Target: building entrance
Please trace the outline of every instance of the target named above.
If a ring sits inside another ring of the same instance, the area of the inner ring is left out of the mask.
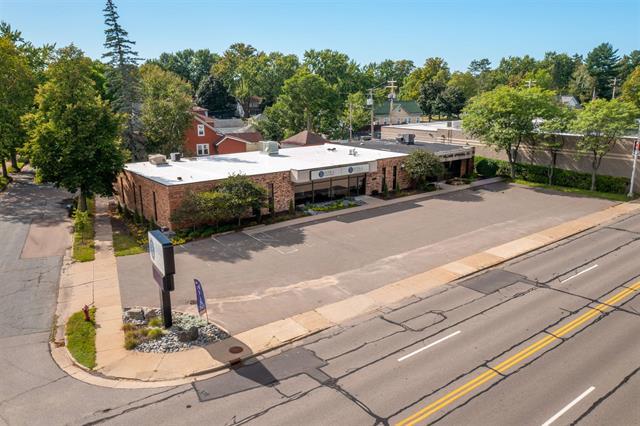
[[[366,174],[359,174],[320,180],[316,180],[309,183],[295,185],[295,201],[296,205],[310,203],[316,203],[323,202],[360,195],[366,194]]]

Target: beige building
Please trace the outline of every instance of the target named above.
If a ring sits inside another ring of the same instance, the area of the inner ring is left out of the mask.
[[[417,123],[421,123],[422,112],[418,105],[415,101],[394,101],[392,110],[391,107],[390,102],[387,101],[375,107],[374,114],[374,124],[379,125],[400,124]]]
[[[507,161],[506,152],[498,151],[478,140],[469,137],[461,130],[461,120],[425,123],[400,125],[390,125],[381,127],[381,138],[386,139],[391,139],[403,134],[414,134],[417,142],[433,142],[471,146],[475,148],[475,155]],[[632,161],[632,155],[635,137],[622,137],[603,159],[598,174],[605,175],[627,177],[631,177]],[[567,135],[564,148],[557,156],[557,168],[588,173],[591,173],[591,162],[589,156],[580,156],[576,148],[576,141],[578,136]],[[519,151],[519,162],[543,165],[549,164],[549,153],[541,149],[532,149],[523,144]],[[636,193],[640,192],[640,173],[637,173],[635,182]]]

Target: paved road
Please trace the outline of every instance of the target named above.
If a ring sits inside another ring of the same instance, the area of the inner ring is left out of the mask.
[[[31,218],[45,215],[62,219],[63,211],[58,202],[67,195],[50,188],[38,188],[26,183],[12,187],[9,198],[0,198],[0,224],[2,271],[0,334],[0,424],[19,425],[100,424],[199,424],[314,425],[394,424],[408,418],[418,420],[420,424],[540,425],[555,417],[554,424],[639,424],[640,364],[640,292],[631,289],[640,279],[637,264],[640,241],[640,215],[582,234],[465,281],[438,288],[423,297],[411,299],[385,311],[309,338],[300,345],[264,360],[193,385],[151,390],[106,389],[89,386],[65,375],[53,363],[46,347],[55,303],[59,257],[20,259]]]
[[[198,278],[203,284],[208,300],[209,316],[233,334],[369,291],[452,261],[607,207],[612,202],[537,190],[501,183],[470,190],[353,213],[346,212],[339,217],[262,233],[236,233],[188,244],[176,251],[176,290],[172,295],[175,306],[186,307],[194,297],[193,278]],[[117,258],[122,297],[125,306],[141,305],[156,306],[159,302],[147,254]]]
[[[16,176],[17,183],[11,185],[5,193],[0,193],[0,425],[53,425],[82,422],[83,417],[137,400],[141,401],[159,391],[112,390],[93,387],[67,376],[52,360],[48,345],[51,333],[58,289],[60,269],[62,262],[61,250],[69,246],[69,235],[59,237],[60,229],[68,227],[64,206],[68,201],[70,194],[49,186],[36,186],[31,183],[32,177],[29,173]],[[45,222],[57,237],[41,241],[42,234],[41,229]],[[45,257],[37,257],[36,248],[44,253]]]
[[[343,327],[309,338],[304,344],[276,356],[195,385],[193,392],[176,391],[160,403],[112,411],[109,424],[182,421],[216,424],[298,425],[411,424],[476,425],[608,424],[631,425],[640,424],[640,408],[636,402],[640,391],[640,284],[637,256],[640,251],[640,214],[606,227],[590,231],[462,282],[433,290],[430,294]]]

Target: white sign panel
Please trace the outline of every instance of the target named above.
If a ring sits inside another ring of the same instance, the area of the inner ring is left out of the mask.
[[[349,166],[331,168],[325,169],[315,170],[311,171],[311,179],[313,180],[330,178],[335,177],[344,176],[369,172],[370,168],[368,163],[360,164]]]
[[[148,233],[149,247],[149,252],[151,260],[157,269],[161,272],[163,276],[166,275],[165,269],[164,252],[162,243],[150,232]]]

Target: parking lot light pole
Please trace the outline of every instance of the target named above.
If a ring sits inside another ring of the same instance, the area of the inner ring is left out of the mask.
[[[640,119],[637,119],[638,125],[638,132],[636,140],[634,144],[632,164],[632,171],[628,197],[632,198],[634,194],[634,183],[636,172],[638,152],[640,149]]]

